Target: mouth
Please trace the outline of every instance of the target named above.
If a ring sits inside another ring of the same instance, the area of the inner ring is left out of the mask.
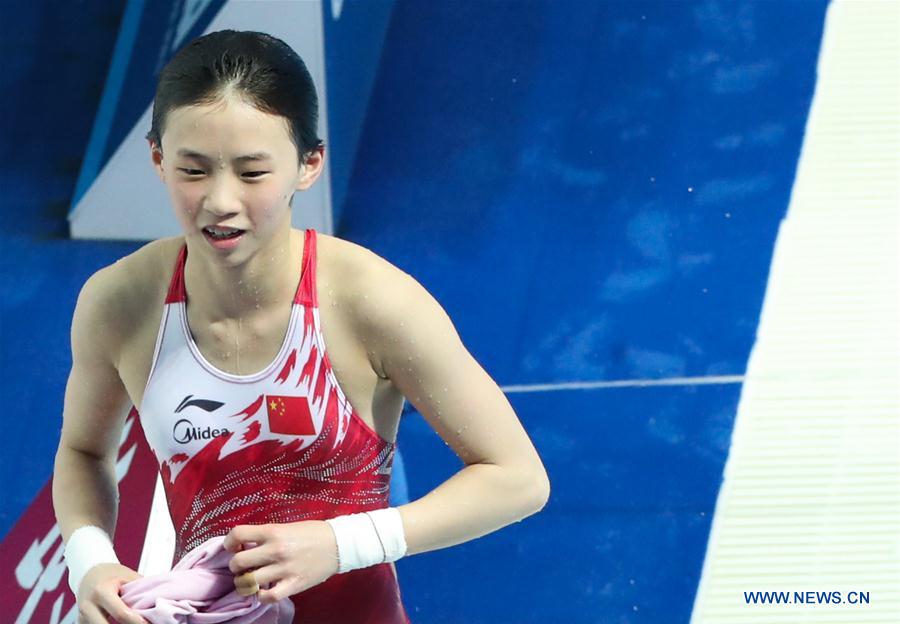
[[[238,240],[244,235],[244,230],[232,228],[205,227],[203,230],[203,236],[215,247],[230,247],[236,244]]]
[[[203,232],[206,237],[214,241],[227,240],[237,238],[243,234],[244,230],[233,228],[208,226],[203,228]]]

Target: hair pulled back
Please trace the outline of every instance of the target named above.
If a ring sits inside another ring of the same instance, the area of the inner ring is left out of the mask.
[[[161,137],[165,130],[167,116],[173,110],[182,106],[212,104],[223,100],[227,91],[232,90],[250,105],[265,113],[280,115],[286,119],[292,141],[297,149],[299,162],[303,164],[309,154],[324,144],[317,136],[318,99],[314,83],[305,64],[298,54],[282,40],[265,33],[253,31],[219,30],[194,39],[175,54],[160,73],[154,98],[151,129],[144,137],[161,147]]]

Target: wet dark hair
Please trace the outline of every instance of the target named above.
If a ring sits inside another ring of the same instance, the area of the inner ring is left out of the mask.
[[[177,52],[161,71],[154,98],[151,130],[144,136],[161,148],[161,139],[169,112],[182,106],[211,104],[221,100],[229,86],[246,102],[263,112],[283,116],[287,121],[291,138],[297,149],[299,162],[304,163],[308,155],[324,144],[317,136],[318,99],[314,83],[305,64],[298,54],[282,40],[265,33],[252,31],[219,30],[194,39]]]

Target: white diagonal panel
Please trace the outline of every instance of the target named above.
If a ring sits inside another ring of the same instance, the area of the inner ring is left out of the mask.
[[[828,8],[815,92],[788,213],[780,226],[756,342],[748,365],[692,620],[694,624],[745,622],[788,623],[811,622],[900,622],[900,308],[898,304],[898,216],[900,177],[900,2],[837,1]],[[744,591],[808,591],[869,592],[870,604],[747,605]]]

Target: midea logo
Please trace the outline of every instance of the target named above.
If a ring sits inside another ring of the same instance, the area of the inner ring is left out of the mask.
[[[194,440],[206,440],[220,436],[225,436],[231,433],[228,429],[214,429],[207,426],[202,429],[194,426],[192,422],[186,419],[181,419],[174,424],[173,431],[173,436],[176,442],[186,444]]]
[[[186,444],[194,440],[209,439],[219,436],[225,436],[231,432],[227,429],[213,429],[208,426],[203,429],[194,426],[192,422],[187,419],[181,419],[174,424],[173,431],[173,436],[176,442]],[[196,407],[208,412],[213,412],[223,405],[223,402],[206,399],[193,399],[193,394],[186,396],[175,410],[176,414],[189,407]]]

